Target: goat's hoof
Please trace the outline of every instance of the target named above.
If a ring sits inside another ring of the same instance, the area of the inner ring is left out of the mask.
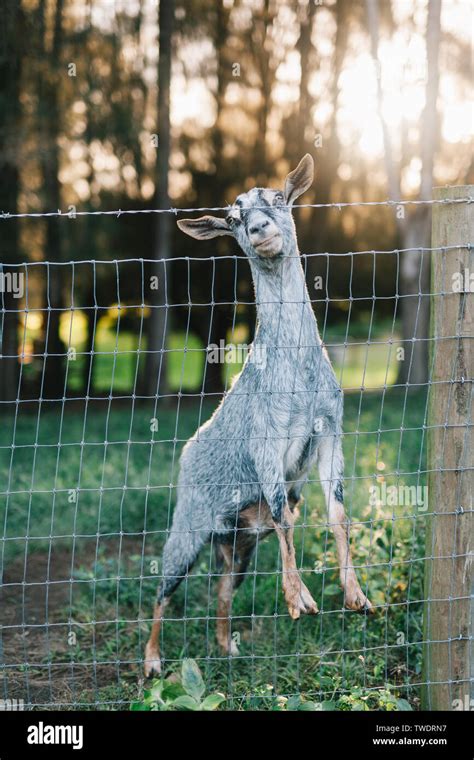
[[[302,582],[300,594],[305,608],[303,611],[307,614],[317,614],[319,611],[317,605],[306,586]]]
[[[152,647],[148,643],[145,650],[144,673],[146,678],[155,677],[161,677],[161,662],[158,650],[156,648]]]
[[[319,611],[317,605],[306,586],[301,582],[298,588],[293,588],[285,594],[286,599],[290,616],[295,620],[299,618],[301,614],[317,614]]]
[[[375,610],[369,600],[359,587],[357,587],[352,591],[346,590],[344,603],[346,608],[353,610],[362,614],[375,614]]]

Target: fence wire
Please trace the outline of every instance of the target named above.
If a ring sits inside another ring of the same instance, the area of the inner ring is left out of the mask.
[[[226,395],[251,343],[255,304],[244,254],[211,257],[189,256],[157,261],[138,258],[108,261],[35,261],[5,266],[2,275],[2,368],[15,364],[16,394],[0,400],[0,517],[3,525],[0,561],[1,594],[0,691],[5,700],[21,700],[25,708],[126,708],[143,688],[144,649],[153,620],[153,604],[162,573],[161,553],[171,526],[182,447]],[[291,620],[282,595],[280,558],[276,538],[257,538],[256,549],[229,616],[232,639],[239,653],[223,654],[215,642],[217,585],[224,572],[216,563],[212,539],[166,609],[160,634],[163,673],[175,672],[184,656],[197,660],[209,691],[224,692],[229,708],[270,708],[275,701],[297,696],[340,706],[361,699],[381,710],[392,692],[418,706],[420,689],[427,681],[422,669],[422,649],[428,642],[421,623],[427,598],[423,584],[426,520],[439,512],[425,485],[430,472],[446,469],[443,462],[426,461],[426,440],[433,427],[428,414],[432,385],[457,383],[457,367],[443,380],[433,380],[433,363],[444,342],[461,336],[431,334],[421,322],[424,304],[453,291],[449,281],[439,291],[421,284],[430,257],[471,247],[466,245],[302,255],[301,259],[322,339],[344,391],[345,508],[350,522],[354,563],[363,591],[370,597],[376,615],[360,615],[343,607],[334,542],[318,475],[311,470],[295,530],[298,569],[319,607],[319,615]],[[408,251],[419,255],[419,284],[413,293],[400,290],[400,257]],[[147,348],[147,325],[154,311],[166,315],[161,347]],[[428,380],[410,379],[417,352],[424,343],[431,347]],[[377,266],[382,257],[389,257],[397,285],[393,293],[381,292]],[[400,312],[408,301],[416,305],[412,336],[401,333]],[[161,368],[152,393],[146,377],[147,360],[156,353]],[[227,317],[221,343],[212,345],[218,310],[225,308]],[[174,208],[127,211],[74,212],[78,215],[177,212]],[[21,275],[14,298],[5,299],[7,273]],[[354,269],[363,265],[367,270],[366,287],[353,288]],[[45,214],[2,214],[5,224],[22,217],[66,216],[58,211]],[[5,350],[12,321],[19,336],[18,351]],[[402,204],[398,201],[360,204],[301,204],[305,207]],[[150,297],[151,280],[157,275],[161,302]],[[236,441],[231,428],[217,442],[220,448]],[[348,286],[332,287],[343,265]],[[468,407],[465,423],[466,441],[473,427]],[[226,268],[226,287],[218,286],[221,266]],[[172,296],[175,273],[180,277],[176,300]],[[263,425],[260,440],[266,446],[269,434]],[[369,316],[361,329],[359,307]],[[332,322],[335,307],[346,317]],[[451,558],[459,557],[454,535]],[[198,326],[207,324],[207,341]]]

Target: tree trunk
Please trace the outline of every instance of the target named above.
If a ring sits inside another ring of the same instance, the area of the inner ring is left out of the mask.
[[[229,11],[222,3],[218,3],[216,9],[216,18],[214,44],[216,55],[216,68],[217,80],[215,97],[216,105],[216,118],[212,134],[213,151],[215,172],[214,182],[216,191],[218,194],[222,183],[220,182],[221,174],[219,170],[222,157],[222,149],[223,145],[222,132],[220,121],[222,110],[224,106],[224,99],[228,81],[228,73],[229,65],[226,54],[227,33],[229,18]]]
[[[411,249],[403,252],[400,265],[400,283],[402,326],[402,346],[404,350],[404,360],[400,362],[400,370],[397,382],[413,385],[424,385],[428,380],[429,330],[430,295],[417,295],[421,293],[429,293],[430,281],[430,256],[428,252],[421,253],[419,248],[429,246],[430,228],[430,215],[427,207],[418,207],[411,215],[402,235],[402,248]]]
[[[290,146],[290,154],[293,162],[298,163],[304,153],[313,151],[315,135],[312,127],[311,110],[313,103],[308,88],[311,73],[313,69],[311,65],[313,48],[312,41],[312,35],[313,23],[317,6],[311,1],[307,8],[301,7],[300,32],[296,47],[300,57],[300,76],[296,139],[294,145]]]
[[[269,49],[270,39],[269,31],[273,23],[275,15],[275,9],[271,7],[270,0],[264,0],[260,16],[254,15],[254,29],[250,36],[250,43],[256,66],[260,78],[261,90],[261,103],[257,116],[257,129],[253,162],[255,181],[257,185],[266,186],[268,179],[267,146],[267,137],[268,117],[271,105],[271,99],[275,73],[271,65],[271,53]]]
[[[226,50],[228,34],[228,27],[230,11],[222,3],[218,3],[216,9],[216,18],[214,44],[216,55],[216,71],[217,75],[215,99],[216,103],[216,118],[212,134],[212,139],[215,173],[213,179],[213,191],[217,200],[225,197],[226,187],[222,179],[224,173],[222,163],[223,136],[221,126],[221,114],[224,107],[225,94],[228,82],[230,66]],[[216,301],[214,308],[208,310],[209,321],[203,324],[199,318],[198,331],[205,344],[218,344],[221,339],[226,339],[227,325],[232,323],[232,307],[225,304],[219,303],[219,294],[225,293],[233,273],[233,263],[229,261],[219,263],[213,278],[214,284],[214,292],[213,297]],[[203,393],[208,394],[220,394],[224,389],[222,365],[206,363],[204,376]],[[219,240],[217,246],[219,251]]]
[[[84,349],[85,353],[82,371],[82,395],[87,396],[94,396],[94,357],[95,335],[98,319],[98,311],[94,309],[95,301],[94,295],[97,291],[98,283],[94,280],[97,276],[97,268],[93,267],[90,276],[90,283],[86,284],[85,299],[85,305],[89,308],[85,309],[87,335]],[[87,147],[88,181],[92,184],[95,178],[93,162],[91,152],[91,144],[94,138],[94,132],[92,124],[94,106],[91,101],[90,96],[94,88],[94,83],[91,71],[88,67],[86,74],[87,82],[87,95],[84,99],[86,106],[86,119],[85,140]],[[92,247],[91,255],[97,259],[93,226],[90,222],[92,217],[87,216],[82,219],[80,248]],[[93,33],[92,14],[92,0],[89,0],[88,9],[88,19],[86,48],[90,46]]]
[[[315,199],[317,203],[330,203],[333,184],[336,178],[340,160],[340,145],[337,127],[337,116],[339,105],[339,96],[340,92],[339,79],[344,61],[349,27],[347,0],[337,0],[335,8],[336,34],[334,48],[331,83],[331,99],[332,111],[327,130],[327,135],[324,139],[322,147],[317,150],[316,159],[319,166],[317,173],[316,194]],[[326,250],[329,228],[327,221],[329,209],[325,208],[313,209],[313,222],[308,228],[312,229],[312,250],[320,252]],[[321,271],[314,271],[313,274],[326,274],[326,263],[323,262]],[[318,260],[312,259],[307,263],[314,263]]]
[[[389,131],[383,115],[382,104],[383,106],[383,97],[379,67],[378,51],[379,37],[379,25],[378,0],[366,0],[366,6],[371,45],[371,52],[374,63],[377,68],[377,96],[380,122],[382,127],[383,139],[385,168],[387,176],[388,193],[391,200],[399,199],[400,195],[400,173],[394,162]],[[397,224],[400,228],[401,226],[397,217]]]
[[[429,296],[417,296],[419,292],[429,293],[430,265],[429,257],[416,249],[429,246],[430,234],[429,208],[419,207],[405,220],[396,218],[399,245],[403,249],[410,248],[415,250],[405,251],[401,256],[400,282],[403,347],[405,351],[404,359],[401,363],[398,382],[416,385],[426,383],[428,379]],[[420,199],[429,199],[431,195],[434,156],[436,147],[437,126],[436,103],[438,91],[438,64],[441,0],[434,0],[428,4],[427,35],[428,79],[426,90],[426,104],[423,117],[420,142],[420,153],[422,161],[422,176],[420,188]],[[400,199],[400,171],[394,163],[388,130],[382,115],[382,93],[380,76],[378,76],[378,101],[384,141],[384,154],[389,195],[392,200]],[[378,9],[376,0],[366,0],[366,7],[373,59],[378,64]]]
[[[167,297],[170,292],[169,266],[165,261],[171,258],[172,220],[171,216],[165,213],[156,215],[155,240],[153,254],[154,264],[149,268],[150,280],[144,284],[151,311],[148,323],[148,342],[143,385],[145,396],[157,397],[167,392],[166,369],[166,338],[169,331],[168,318]],[[170,204],[169,200],[168,179],[171,137],[170,132],[170,95],[173,23],[174,17],[174,0],[161,0],[159,8],[158,114],[158,139],[156,171],[156,207],[161,208],[168,208]],[[158,287],[151,287],[153,277],[158,277]]]
[[[61,198],[59,176],[59,147],[58,143],[60,116],[59,110],[60,61],[62,38],[62,17],[64,0],[56,0],[52,47],[45,76],[42,81],[38,79],[40,97],[39,110],[40,133],[42,144],[42,170],[44,186],[44,197],[48,208],[55,211],[61,207]],[[59,220],[55,217],[48,217],[46,221],[46,259],[52,263],[48,268],[47,305],[51,307],[46,323],[43,398],[61,400],[65,392],[65,348],[60,337],[60,317],[64,306],[62,289],[63,269],[60,263],[62,258]],[[43,36],[43,55],[46,56],[46,42]],[[45,11],[43,3],[40,10]]]
[[[430,288],[430,256],[416,250],[403,253],[401,261],[401,294],[408,297],[402,298],[402,333],[405,356],[400,368],[399,382],[420,385],[427,383],[429,378],[428,356],[430,303],[429,295],[415,297],[419,292],[427,294]],[[420,199],[427,200],[431,198],[433,181],[434,157],[436,152],[439,122],[436,105],[438,92],[439,72],[438,63],[440,35],[441,0],[432,0],[428,5],[427,30],[427,50],[428,76],[426,90],[426,100],[421,127],[420,148],[422,163],[420,191]],[[430,247],[431,211],[430,206],[419,206],[411,216],[403,230],[402,248]]]
[[[339,80],[344,61],[349,27],[348,14],[348,0],[336,0],[334,8],[336,28],[332,66],[330,93],[332,112],[321,147],[316,148],[315,155],[317,170],[317,179],[313,198],[313,202],[325,204],[331,202],[333,185],[337,177],[337,172],[340,161],[340,143],[337,128],[337,118],[340,91]],[[329,208],[310,209],[310,214],[307,226],[307,239],[302,241],[306,249],[313,253],[323,252],[328,249],[330,234],[330,226],[328,222]],[[322,257],[312,257],[307,258],[307,279],[309,283],[313,283],[316,276],[321,276],[325,281],[327,274],[327,261]],[[300,97],[309,101],[309,93],[303,91],[300,85]],[[312,296],[319,297],[316,292],[311,289]],[[314,138],[319,131],[316,125]]]
[[[0,212],[16,213],[19,187],[19,148],[21,139],[20,126],[21,119],[20,96],[20,84],[23,36],[21,31],[22,17],[20,0],[11,0],[5,7],[2,20],[4,37],[2,50],[0,52],[0,80],[2,84],[2,91],[0,95]],[[21,307],[19,299],[2,286],[0,293],[0,401],[13,401],[19,396],[18,327],[18,311]],[[1,244],[0,253],[1,261],[19,262],[19,220],[0,220],[1,230]],[[19,271],[17,267],[13,269],[3,266],[3,273]],[[3,410],[9,407],[1,405]]]

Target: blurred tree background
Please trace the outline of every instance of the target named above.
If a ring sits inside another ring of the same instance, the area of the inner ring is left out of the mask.
[[[229,238],[196,245],[177,230],[174,215],[74,216],[74,211],[223,206],[254,185],[280,186],[285,175],[306,151],[316,158],[316,181],[301,202],[326,203],[429,198],[433,184],[464,184],[473,181],[472,128],[469,102],[471,9],[465,0],[382,0],[187,0],[8,0],[2,13],[0,49],[0,209],[4,214],[62,210],[64,217],[0,219],[1,265],[30,262],[24,300],[2,292],[2,354],[21,358],[1,360],[0,399],[140,393],[149,397],[179,389],[219,394],[227,381],[230,367],[205,363],[205,349],[210,343],[251,341],[255,316],[248,264],[231,258],[241,252]],[[400,364],[387,351],[388,339],[411,349],[411,338],[428,336],[428,298],[418,298],[419,281],[429,293],[429,258],[421,253],[348,255],[352,251],[384,251],[429,245],[429,207],[303,208],[294,213],[314,309],[337,366],[345,342],[352,342],[342,381],[347,388],[427,379],[426,340]],[[77,361],[65,361],[72,347]],[[367,367],[367,340],[373,344]],[[149,284],[158,277],[158,290]]]

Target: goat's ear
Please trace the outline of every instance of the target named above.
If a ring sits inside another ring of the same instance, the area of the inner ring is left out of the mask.
[[[177,224],[180,229],[187,234],[196,239],[203,240],[209,239],[223,235],[231,235],[233,234],[225,219],[207,215],[196,219],[188,219],[178,220]]]
[[[295,169],[287,175],[285,182],[284,189],[285,200],[288,205],[292,205],[296,199],[306,191],[310,187],[313,182],[314,174],[314,160],[310,154],[305,154]]]

